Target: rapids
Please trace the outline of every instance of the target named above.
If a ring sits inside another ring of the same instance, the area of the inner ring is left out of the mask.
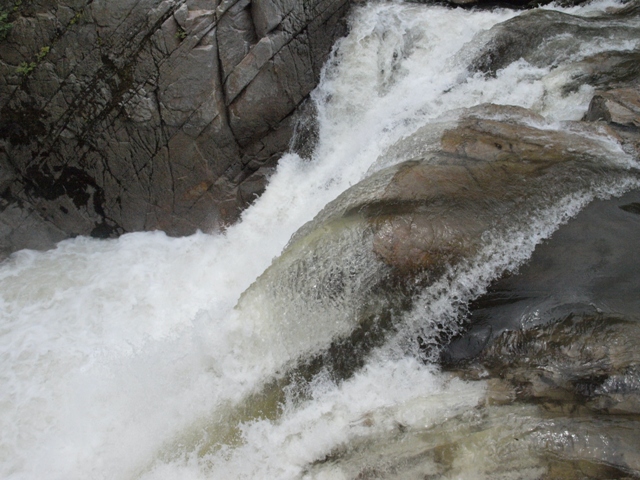
[[[541,41],[542,53],[524,54],[493,72],[474,71],[469,67],[498,33],[502,24],[526,12],[499,9],[474,11],[396,2],[371,2],[353,7],[350,35],[338,42],[313,97],[318,109],[319,140],[310,160],[291,153],[283,157],[264,194],[228,230],[172,239],[159,232],[127,234],[116,240],[71,239],[46,252],[19,251],[0,265],[0,477],[8,479],[95,479],[378,478],[372,470],[379,452],[403,465],[379,478],[440,478],[437,455],[415,462],[419,452],[446,436],[462,443],[449,475],[459,478],[495,478],[496,464],[510,465],[503,478],[539,478],[544,470],[528,450],[540,444],[538,409],[525,405],[509,407],[507,424],[499,424],[504,412],[476,413],[488,387],[485,381],[467,382],[439,370],[418,346],[460,332],[461,311],[497,277],[524,264],[541,242],[593,200],[621,194],[639,186],[636,175],[622,175],[567,194],[500,234],[485,235],[481,250],[466,263],[447,269],[437,281],[415,294],[411,308],[400,315],[399,326],[341,379],[321,367],[306,376],[292,368],[354,328],[337,309],[313,313],[307,303],[271,295],[262,276],[296,232],[345,191],[375,173],[433,150],[433,140],[467,108],[488,103],[525,107],[545,118],[545,129],[564,129],[567,121],[582,119],[596,87],[586,82],[575,87],[583,59],[604,52],[634,52],[640,47],[639,19],[594,21],[605,9],[621,6],[612,0],[600,0],[578,8],[548,7],[547,11],[562,11],[577,24],[590,24],[591,35],[577,42],[563,33]],[[602,141],[620,170],[639,168],[634,159],[611,137]],[[505,437],[525,433],[519,448],[505,446]],[[481,425],[497,432],[492,441],[477,435]],[[560,424],[548,428],[548,436],[562,428]],[[277,287],[282,277],[267,280]],[[350,252],[334,251],[347,259]]]

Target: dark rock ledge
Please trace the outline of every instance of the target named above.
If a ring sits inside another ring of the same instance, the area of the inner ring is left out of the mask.
[[[345,32],[344,18],[349,0],[60,0],[21,0],[2,7],[10,26],[0,38],[0,256],[20,248],[47,248],[62,239],[77,235],[108,237],[132,231],[161,229],[172,235],[190,234],[197,229],[215,229],[236,219],[240,211],[264,186],[265,172],[288,146],[300,108],[317,81],[323,64],[336,38]]]

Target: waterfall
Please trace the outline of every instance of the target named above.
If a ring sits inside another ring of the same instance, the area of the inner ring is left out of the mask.
[[[611,20],[609,33],[576,42],[562,34],[543,43],[539,60],[520,58],[492,73],[473,71],[469,66],[496,34],[492,28],[526,13],[503,9],[473,11],[399,2],[371,2],[353,7],[349,35],[337,43],[313,97],[318,107],[319,140],[310,159],[289,152],[281,159],[265,193],[228,230],[173,239],[159,232],[127,234],[115,240],[71,239],[46,252],[19,251],[0,265],[0,477],[8,479],[117,479],[352,478],[349,470],[330,463],[331,457],[347,451],[359,462],[408,429],[438,425],[443,419],[471,413],[486,392],[485,382],[468,383],[441,372],[410,347],[416,336],[437,330],[458,331],[458,312],[504,270],[514,270],[530,256],[536,245],[594,198],[621,194],[638,183],[624,174],[562,198],[504,235],[488,238],[483,250],[462,268],[450,271],[414,297],[411,308],[404,312],[402,323],[366,354],[346,379],[337,379],[321,366],[304,382],[277,383],[301,360],[325,350],[336,335],[348,335],[353,325],[340,319],[341,311],[326,310],[316,318],[292,302],[278,305],[277,314],[270,314],[277,299],[255,286],[295,233],[342,193],[366,178],[431,151],[434,140],[468,108],[487,103],[525,107],[542,116],[545,130],[564,129],[564,122],[582,119],[596,88],[587,82],[571,89],[580,59],[606,51],[628,52],[639,48],[638,20]],[[578,8],[547,7],[586,21],[619,3],[602,0]],[[635,164],[616,141],[603,134],[601,142],[622,169]],[[470,453],[460,459],[462,478],[473,478],[474,458]],[[521,472],[536,478],[529,458],[521,458]],[[396,456],[411,456],[411,443]]]

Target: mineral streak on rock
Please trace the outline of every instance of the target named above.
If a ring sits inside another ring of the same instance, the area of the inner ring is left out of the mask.
[[[234,220],[247,200],[247,191],[258,192],[265,176],[260,169],[270,168],[289,143],[297,117],[296,110],[316,84],[323,64],[335,39],[346,31],[342,19],[348,7],[348,0],[315,0],[302,2],[289,0],[65,0],[53,3],[43,0],[29,0],[16,5],[11,14],[13,27],[0,45],[0,250],[6,253],[23,247],[44,248],[73,235],[111,236],[131,231],[161,229],[173,235],[189,234],[198,229],[214,229]],[[238,186],[248,179],[253,185],[240,191]]]

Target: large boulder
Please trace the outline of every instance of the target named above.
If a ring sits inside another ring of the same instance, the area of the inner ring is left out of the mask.
[[[61,239],[76,235],[111,236],[131,231],[161,229],[175,236],[219,227],[235,219],[241,209],[264,184],[264,172],[288,146],[300,106],[317,83],[322,66],[335,39],[346,31],[343,19],[349,0],[315,0],[308,2],[281,0],[96,0],[30,1],[18,2],[9,9],[10,30],[0,44],[0,251],[6,253],[18,248],[44,248]],[[238,186],[248,179],[252,185],[239,191]]]
[[[553,235],[549,241],[539,245],[529,263],[516,274],[508,274],[495,282],[488,293],[472,303],[469,328],[443,351],[442,362],[443,371],[464,377],[467,390],[445,397],[449,414],[434,421],[432,415],[423,421],[419,416],[444,400],[439,396],[414,399],[403,406],[368,412],[357,426],[367,427],[347,446],[334,449],[328,457],[309,466],[310,477],[317,478],[338,471],[349,478],[438,478],[445,477],[478,478],[620,479],[640,476],[639,436],[640,388],[640,300],[637,294],[640,284],[640,258],[634,255],[640,230],[640,191],[636,190],[617,198],[595,201]],[[481,156],[496,157],[505,148],[492,148],[487,136],[484,145],[461,142],[452,144]],[[482,399],[471,408],[465,405],[478,389],[486,389]],[[468,128],[455,128],[448,133],[449,138],[463,138]],[[467,119],[460,123],[478,129],[476,119]],[[434,320],[426,315],[421,319],[427,324]],[[517,151],[529,151],[520,144]]]
[[[607,123],[617,134],[622,144],[627,151],[640,159],[640,82],[631,82],[611,88],[604,88],[596,91],[592,99],[587,112],[584,117],[585,121],[602,122]]]
[[[531,220],[536,217],[544,224],[544,212],[573,195],[591,192],[601,187],[608,188],[639,174],[629,169],[628,157],[613,145],[598,125],[578,123],[565,125],[565,130],[553,130],[540,118],[523,109],[490,105],[470,110],[458,124],[445,131],[439,151],[379,171],[346,191],[296,233],[285,250],[242,296],[237,308],[243,312],[242,330],[271,343],[282,358],[299,358],[316,355],[339,344],[351,357],[351,364],[357,364],[356,357],[383,340],[385,333],[393,330],[404,312],[411,307],[416,295],[454,269],[472,263],[492,242],[515,232],[520,235],[537,234]]]
[[[443,349],[441,360],[444,369],[487,386],[485,404],[476,409],[480,417],[497,415],[493,426],[505,432],[510,445],[525,445],[528,452],[535,451],[549,478],[635,478],[640,472],[636,430],[640,403],[640,313],[640,303],[637,292],[640,287],[640,260],[629,252],[636,251],[640,225],[640,191],[636,190],[617,198],[595,201],[536,249],[529,262],[519,272],[496,280],[487,293],[473,302],[470,308],[468,328]]]
[[[472,302],[468,328],[463,335],[448,345],[444,353],[444,360],[450,364],[473,359],[506,331],[518,331],[564,320],[569,317],[589,317],[597,314],[632,320],[639,320],[640,302],[636,293],[640,287],[640,264],[629,252],[635,251],[640,228],[640,192],[635,191],[618,198],[594,201],[566,225],[562,226],[548,241],[538,246],[527,264],[521,267],[517,275],[507,275],[496,280],[486,294]]]

